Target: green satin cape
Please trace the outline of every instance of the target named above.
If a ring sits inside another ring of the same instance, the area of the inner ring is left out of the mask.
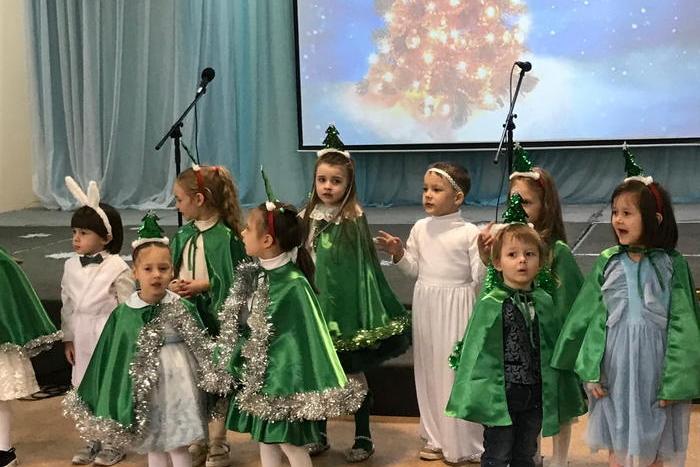
[[[210,287],[208,291],[197,295],[189,300],[195,303],[202,319],[210,334],[214,336],[218,335],[220,326],[217,316],[219,308],[223,303],[233,282],[236,267],[239,263],[247,258],[243,244],[234,231],[220,220],[213,227],[202,232]],[[194,240],[199,231],[193,221],[180,228],[170,244],[175,271],[179,270],[184,260],[182,251],[189,240]]]
[[[315,294],[303,274],[294,263],[290,262],[278,268],[262,272],[256,279],[258,284],[254,292],[252,306],[247,322],[248,336],[229,362],[229,372],[241,378],[241,387],[232,400],[227,419],[227,427],[231,430],[250,433],[254,439],[267,443],[289,443],[300,445],[320,440],[318,430],[312,421],[354,412],[360,405],[366,392],[354,382],[348,382],[336,354]]]
[[[64,401],[65,413],[76,421],[76,426],[83,437],[87,439],[104,441],[122,447],[130,445],[139,440],[147,423],[150,409],[150,390],[155,390],[158,381],[159,353],[164,341],[163,327],[167,321],[179,332],[188,348],[200,363],[208,361],[210,357],[209,339],[195,306],[182,298],[170,304],[152,305],[136,309],[122,303],[113,311],[106,323],[79,388],[70,391]]]
[[[552,258],[551,269],[554,277],[555,285],[552,295],[554,310],[559,319],[559,333],[583,284],[583,276],[568,245],[561,241],[556,241],[552,247]],[[587,405],[582,390],[582,385],[578,378],[572,370],[566,370],[558,369],[560,375],[558,388],[560,404],[567,406],[560,410],[560,420],[563,424],[567,420],[567,415],[571,419],[587,411]]]
[[[334,344],[345,370],[350,373],[363,371],[405,352],[410,344],[410,317],[389,286],[382,271],[371,237],[365,215],[351,219],[346,219],[337,224],[326,224],[315,242],[316,263],[315,284],[319,290],[318,299],[332,335]]]
[[[445,411],[447,415],[490,426],[510,426],[512,422],[508,412],[505,388],[502,309],[503,303],[509,296],[509,292],[498,285],[489,292],[482,294],[475,307],[464,337],[458,366],[450,397]],[[532,293],[535,310],[538,318],[542,382],[543,423],[542,436],[551,436],[559,432],[560,424],[586,412],[580,393],[571,401],[560,396],[560,388],[576,385],[575,376],[570,372],[560,372],[549,366],[553,348],[561,325],[558,315],[554,312],[552,299],[545,291],[535,288]]]
[[[561,241],[556,241],[552,247],[552,260],[551,269],[556,285],[552,297],[556,313],[558,313],[563,324],[579,292],[583,283],[583,276],[568,245]]]
[[[29,357],[35,356],[41,352],[47,350],[57,341],[62,340],[62,334],[52,323],[31,284],[22,270],[5,250],[0,247],[0,351],[11,350],[19,351]]]
[[[671,294],[667,328],[667,346],[661,383],[658,394],[659,400],[688,400],[700,397],[700,353],[691,351],[697,347],[700,340],[700,310],[696,301],[694,284],[687,262],[680,253],[674,250],[668,253],[672,261],[673,273],[671,281]],[[564,369],[573,369],[584,382],[600,382],[601,363],[605,352],[607,331],[607,310],[603,300],[601,288],[604,281],[605,270],[611,258],[619,254],[626,254],[625,249],[617,245],[602,252],[585,282],[574,304],[556,345],[552,362],[554,367]]]

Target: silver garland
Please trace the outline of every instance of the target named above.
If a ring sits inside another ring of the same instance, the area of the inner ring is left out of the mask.
[[[19,345],[12,343],[6,343],[0,344],[0,351],[5,352],[16,352],[28,358],[31,358],[39,354],[52,348],[55,343],[61,341],[63,338],[63,332],[59,330],[59,331],[33,339],[23,345]]]
[[[169,323],[175,328],[198,363],[197,375],[200,388],[210,374],[215,371],[210,359],[212,346],[211,340],[180,301],[159,305],[160,311],[157,316],[140,330],[136,342],[136,350],[132,361],[129,366],[129,375],[132,381],[132,396],[134,415],[134,423],[127,427],[113,420],[95,416],[73,388],[63,400],[64,415],[75,420],[77,429],[82,437],[87,440],[105,440],[119,449],[139,443],[147,432],[151,411],[151,399],[158,386],[160,363],[160,350],[164,343],[165,324]]]
[[[239,264],[236,269],[235,280],[224,303],[218,313],[218,318],[221,325],[219,334],[214,342],[213,354],[216,362],[216,372],[212,373],[218,379],[217,384],[225,385],[231,389],[237,383],[227,369],[240,336],[239,324],[241,316],[247,304],[247,300],[254,288],[255,279],[259,273],[260,268],[258,264],[246,261]]]
[[[351,380],[343,387],[294,394],[282,397],[266,395],[263,390],[268,364],[269,343],[274,331],[267,312],[269,304],[269,286],[265,274],[259,274],[256,281],[257,285],[253,298],[253,303],[247,323],[251,330],[251,335],[242,348],[242,354],[245,359],[242,374],[242,388],[235,398],[237,406],[242,410],[262,419],[272,421],[283,421],[321,420],[346,414],[353,413],[358,410],[366,395],[366,390],[358,383]]]

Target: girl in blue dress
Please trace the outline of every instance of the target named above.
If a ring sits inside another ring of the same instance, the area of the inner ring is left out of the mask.
[[[670,198],[665,189],[639,171],[615,189],[612,198],[612,227],[619,244],[602,252],[574,304],[558,340],[553,359],[553,367],[566,369],[573,368],[584,383],[589,399],[588,442],[592,450],[605,449],[609,451],[609,465],[616,467],[637,465],[659,467],[668,461],[683,464],[688,438],[691,399],[700,396],[700,354],[692,351],[700,338],[700,328],[692,278],[686,260],[675,250],[678,233]]]

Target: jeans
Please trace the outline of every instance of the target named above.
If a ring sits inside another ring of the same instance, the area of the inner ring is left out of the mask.
[[[481,458],[481,467],[535,467],[533,458],[537,450],[537,439],[542,427],[542,418],[541,385],[532,385],[512,384],[506,391],[508,410],[513,425],[507,426],[484,427],[484,452]]]

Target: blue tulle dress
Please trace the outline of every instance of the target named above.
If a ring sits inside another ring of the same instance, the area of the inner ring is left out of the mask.
[[[606,269],[602,291],[603,299],[608,310],[606,349],[601,372],[601,383],[608,392],[608,396],[597,400],[589,395],[590,407],[588,441],[593,450],[605,449],[614,451],[617,461],[625,465],[648,465],[656,460],[672,461],[682,463],[687,447],[690,412],[690,402],[682,402],[661,408],[657,399],[666,350],[667,320],[670,301],[670,287],[673,270],[671,260],[665,253],[654,252],[651,260],[646,256],[636,263],[626,254],[613,258]]]

